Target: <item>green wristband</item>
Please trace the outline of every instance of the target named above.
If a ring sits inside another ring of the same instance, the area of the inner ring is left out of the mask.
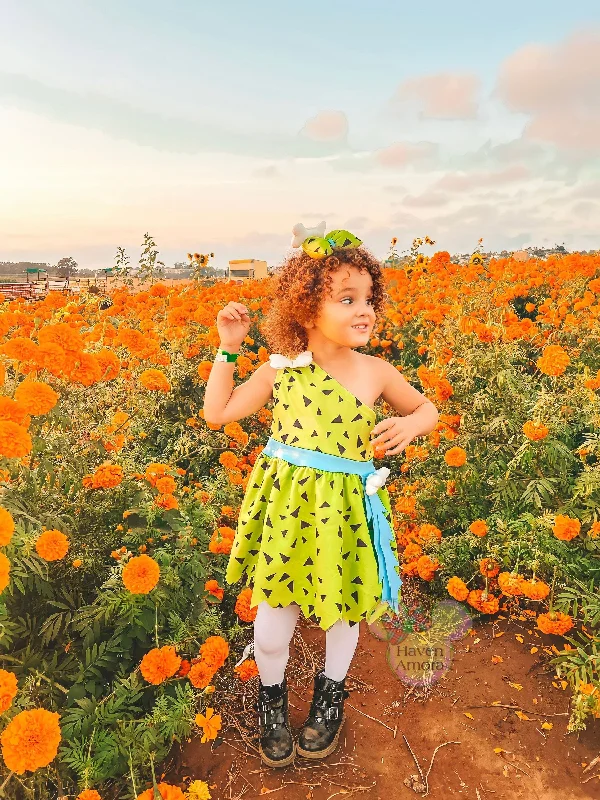
[[[239,355],[239,353],[231,353],[227,351],[222,348],[218,348],[217,353],[214,360],[216,361],[231,362],[236,362]]]

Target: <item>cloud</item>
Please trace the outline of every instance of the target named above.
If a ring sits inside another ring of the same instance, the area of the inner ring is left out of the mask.
[[[343,224],[343,229],[348,230],[351,232],[355,232],[355,230],[361,230],[366,228],[369,223],[369,219],[364,216],[356,216],[347,219]]]
[[[341,111],[322,111],[317,114],[308,120],[300,131],[301,135],[313,140],[321,142],[326,142],[345,141],[348,133],[348,121],[346,115]]]
[[[600,153],[600,29],[574,33],[556,45],[530,44],[516,51],[501,66],[494,94],[512,111],[527,114],[530,118],[524,133],[526,138],[547,142],[566,150],[583,150],[589,153]]]
[[[381,166],[390,169],[402,168],[416,162],[430,159],[437,153],[438,145],[431,142],[420,142],[414,143],[402,142],[398,142],[387,147],[380,149],[375,152],[375,158],[377,163]]]
[[[498,171],[474,172],[464,174],[454,173],[445,175],[434,184],[434,188],[454,192],[469,191],[481,188],[502,185],[529,179],[531,175],[530,170],[522,165],[517,164]]]
[[[275,179],[281,176],[281,173],[278,167],[274,165],[269,165],[267,166],[259,167],[253,171],[252,176],[261,179],[263,178],[268,179]]]
[[[25,75],[0,72],[0,103],[37,114],[51,120],[102,132],[116,139],[129,141],[165,152],[188,154],[216,152],[275,159],[321,157],[345,151],[348,147],[338,138],[326,138],[326,125],[316,126],[315,133],[321,132],[321,138],[263,131],[235,130],[212,122],[208,116],[201,118],[167,115],[158,110],[138,108],[128,103],[94,91],[79,92],[52,86]],[[335,129],[330,125],[330,133]]]
[[[479,110],[477,98],[480,84],[479,78],[475,74],[440,73],[435,75],[422,76],[405,80],[399,86],[390,102],[391,109],[400,112],[409,107],[418,108],[420,117],[424,119],[455,120],[475,119]]]
[[[449,202],[450,198],[448,195],[442,192],[431,191],[427,191],[420,195],[407,195],[401,201],[403,205],[414,207],[437,207],[445,205]]]

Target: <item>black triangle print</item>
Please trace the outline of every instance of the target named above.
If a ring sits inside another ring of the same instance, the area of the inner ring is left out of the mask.
[[[269,589],[263,589],[263,592],[266,597],[269,598],[272,593],[273,590]]]
[[[361,580],[360,576],[356,576],[351,582],[356,584],[363,585],[362,578]]]
[[[367,545],[362,539],[358,538],[357,541],[357,546],[360,547],[367,547]]]
[[[359,592],[355,591],[351,593],[351,595],[355,601],[356,604],[358,604],[358,593]]]
[[[287,563],[290,559],[291,557],[284,554],[281,554],[281,558],[283,562],[283,563]]]

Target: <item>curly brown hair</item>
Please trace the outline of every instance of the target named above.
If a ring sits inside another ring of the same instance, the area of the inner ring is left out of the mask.
[[[365,246],[354,248],[336,248],[329,257],[319,260],[313,259],[301,249],[286,257],[275,273],[271,306],[260,325],[260,329],[272,351],[293,358],[308,348],[308,332],[304,326],[317,317],[322,303],[330,295],[332,286],[332,274],[344,265],[356,267],[361,271],[368,271],[372,278],[373,288],[372,304],[376,314],[383,310],[388,299],[381,264]]]

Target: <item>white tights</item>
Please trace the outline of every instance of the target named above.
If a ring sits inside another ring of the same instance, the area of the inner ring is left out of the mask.
[[[254,623],[254,656],[263,686],[269,686],[282,683],[289,656],[289,645],[293,636],[300,610],[299,606],[293,603],[285,607],[272,608],[265,600],[258,604],[256,617]],[[351,625],[346,620],[338,619],[326,632],[326,659],[324,671],[326,676],[335,681],[342,681],[346,676],[357,646],[360,627],[358,623]]]

